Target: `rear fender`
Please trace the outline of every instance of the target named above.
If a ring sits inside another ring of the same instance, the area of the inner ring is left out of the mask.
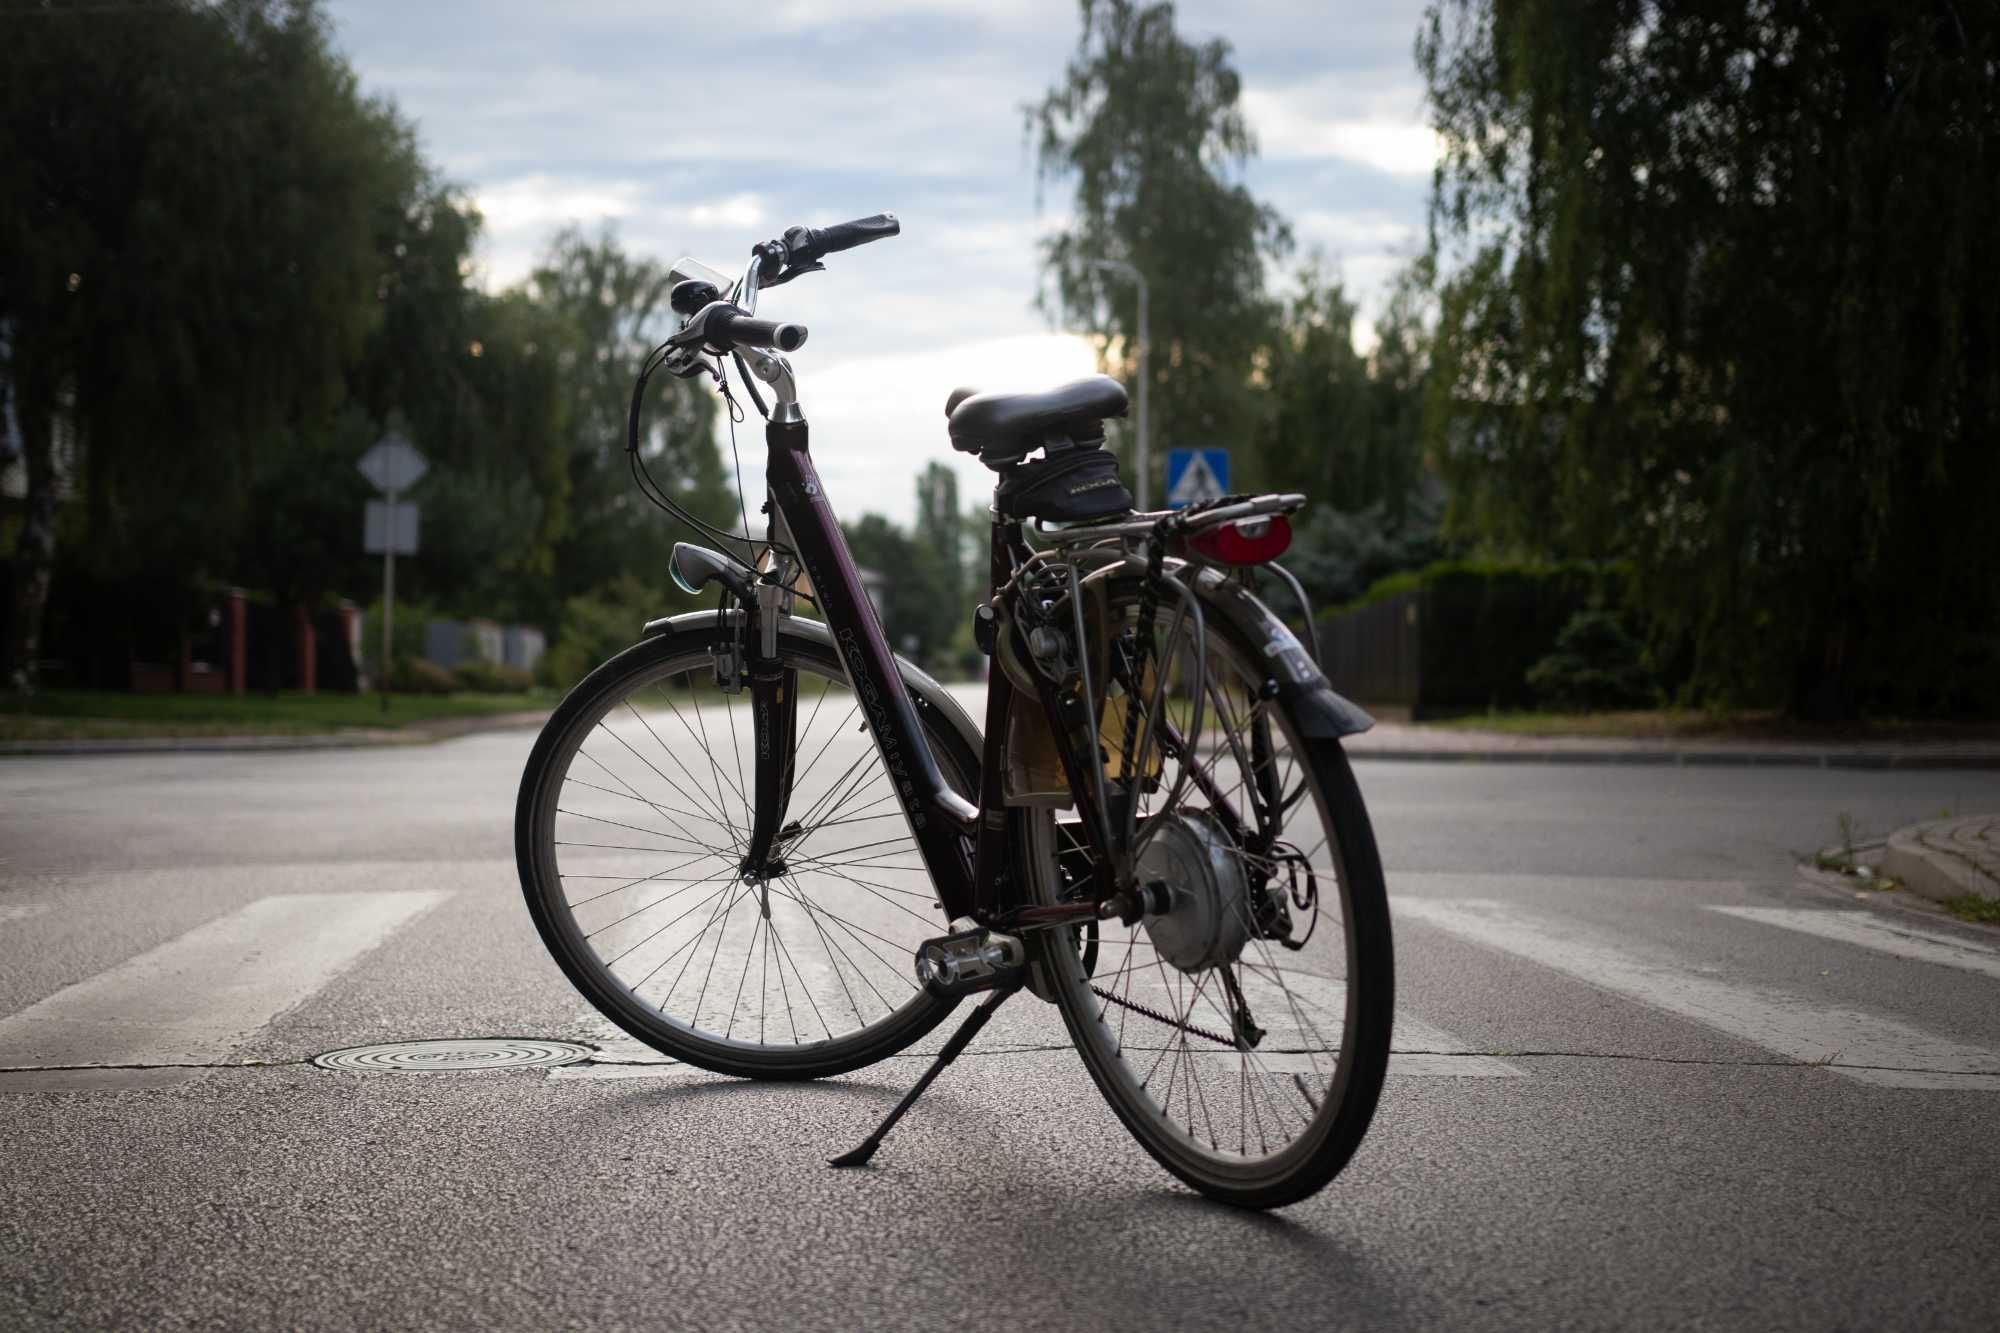
[[[1365,732],[1374,726],[1373,716],[1335,691],[1303,644],[1285,623],[1253,592],[1213,567],[1203,567],[1194,580],[1205,614],[1218,615],[1257,653],[1304,736],[1317,739],[1336,739]],[[1089,581],[1116,577],[1130,569],[1122,555],[1106,551],[1105,563],[1088,575]],[[1164,571],[1185,578],[1186,562],[1168,559]]]
[[[1288,705],[1304,736],[1322,739],[1337,739],[1366,732],[1375,724],[1371,715],[1336,691],[1291,629],[1252,591],[1212,567],[1203,569],[1195,580],[1206,610],[1220,611],[1232,626],[1260,653],[1278,686],[1279,697]]]

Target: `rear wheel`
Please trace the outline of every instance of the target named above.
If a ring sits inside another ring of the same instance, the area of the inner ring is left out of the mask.
[[[618,1028],[668,1055],[719,1072],[757,1078],[816,1078],[867,1065],[901,1050],[933,1028],[951,1009],[917,985],[911,964],[918,943],[947,929],[930,881],[834,649],[799,631],[780,637],[780,659],[797,673],[796,777],[778,852],[789,869],[760,884],[743,878],[755,760],[747,699],[715,688],[715,618],[704,616],[622,652],[577,685],[547,724],[524,773],[517,814],[517,856],[526,901],[543,940],[572,983]],[[960,709],[919,697],[918,716],[947,783],[970,800],[977,781],[979,736]]]
[[[1164,908],[1130,925],[1108,920],[1091,931],[1037,931],[1035,957],[1086,1066],[1121,1121],[1163,1166],[1205,1195],[1246,1207],[1276,1207],[1315,1193],[1344,1166],[1366,1133],[1386,1070],[1393,1003],[1393,964],[1384,878],[1360,792],[1338,741],[1307,739],[1267,682],[1262,659],[1214,614],[1207,616],[1205,674],[1195,670],[1194,626],[1167,601],[1154,624],[1160,702],[1140,709],[1178,730],[1195,726],[1197,690],[1203,700],[1200,735],[1166,747],[1141,808],[1137,843],[1140,879],[1165,886]],[[1022,811],[1028,874],[1042,902],[1063,901],[1083,839],[1069,812]],[[1116,582],[1103,606],[1112,634],[1131,643],[1140,623],[1136,579]]]

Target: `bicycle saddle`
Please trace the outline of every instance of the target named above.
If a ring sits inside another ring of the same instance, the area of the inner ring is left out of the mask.
[[[1117,381],[1100,374],[1038,393],[977,393],[965,389],[955,390],[946,403],[950,438],[954,450],[979,456],[988,466],[998,469],[1013,464],[1055,436],[1078,444],[1102,442],[1102,419],[1126,415],[1127,393]]]

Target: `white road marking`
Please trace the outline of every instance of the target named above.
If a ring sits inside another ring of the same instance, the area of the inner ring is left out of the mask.
[[[1870,912],[1711,906],[1708,910],[1738,918],[1826,938],[1901,957],[1963,969],[2000,979],[2000,951],[1952,936],[1926,931]]]
[[[1391,1076],[1446,1077],[1523,1077],[1527,1072],[1496,1057],[1470,1054],[1472,1048],[1447,1032],[1424,1023],[1399,1010],[1395,1016],[1389,1072]]]
[[[0,1067],[201,1065],[219,1061],[270,1021],[307,998],[406,923],[451,895],[445,891],[296,894],[262,898],[52,995],[0,1021]]]
[[[1958,1044],[1904,1024],[1760,986],[1725,983],[1697,974],[1683,962],[1634,955],[1560,922],[1529,916],[1496,902],[1405,898],[1397,903],[1398,916],[1422,922],[1484,946],[1511,953],[1612,992],[1715,1028],[1796,1062],[1821,1065],[1845,1077],[1876,1086],[1935,1089],[1952,1088],[2000,1092],[2000,1054]]]
[[[41,914],[48,909],[49,904],[45,902],[26,902],[13,904],[0,904],[0,923],[24,920]]]
[[[1451,1034],[1422,1022],[1399,1009],[1394,1015],[1389,1073],[1393,1076],[1420,1077],[1524,1077],[1526,1071],[1493,1057],[1472,1054],[1472,1048]],[[1326,1017],[1328,1030],[1337,1033],[1347,1000],[1344,986],[1301,971],[1287,970],[1282,974],[1291,999]],[[1277,1032],[1279,1044],[1303,1044],[1294,1024],[1285,1024],[1285,1012],[1266,1002],[1262,1016]],[[1313,1072],[1314,1067],[1303,1055],[1286,1064],[1276,1055],[1260,1057],[1274,1071]],[[1318,1068],[1326,1068],[1326,1056],[1318,1056]],[[1232,1052],[1219,1052],[1234,1059]]]

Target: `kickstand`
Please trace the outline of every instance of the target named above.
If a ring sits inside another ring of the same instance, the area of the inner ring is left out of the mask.
[[[858,1167],[868,1163],[888,1133],[946,1067],[961,1055],[992,1015],[1020,987],[1018,981],[998,987],[972,1012],[942,1048],[929,1068],[869,1137],[853,1150],[829,1160],[829,1165],[836,1168]]]

